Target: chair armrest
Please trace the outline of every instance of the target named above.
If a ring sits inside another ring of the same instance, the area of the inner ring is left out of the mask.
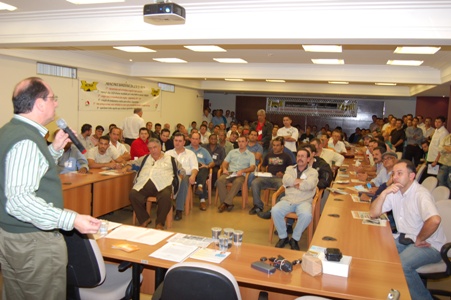
[[[119,272],[123,272],[127,269],[132,266],[132,263],[128,261],[122,261],[118,266],[118,270]]]
[[[451,262],[449,256],[448,258],[448,253],[451,248],[451,242],[448,242],[441,247],[441,251],[440,252],[442,259],[445,263],[447,267],[446,269],[446,273],[449,275],[451,275]]]
[[[285,191],[285,187],[283,186],[281,186],[277,191],[273,193],[272,198],[272,205],[273,207],[276,203],[276,201],[279,195],[281,194]]]

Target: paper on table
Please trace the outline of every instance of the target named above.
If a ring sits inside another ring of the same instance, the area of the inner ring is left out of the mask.
[[[110,232],[114,229],[122,225],[122,223],[112,222],[113,221],[108,221],[108,232]],[[95,233],[94,235],[93,233],[93,238],[96,240],[103,237],[99,233]]]
[[[196,246],[190,246],[171,243],[168,243],[163,246],[149,255],[151,257],[177,262],[180,262],[184,260],[188,257],[195,251],[199,248]]]
[[[351,211],[352,215],[354,219],[371,219],[368,211]],[[384,220],[388,220],[388,218],[386,214],[384,212],[379,218],[379,219]]]
[[[221,263],[229,254],[230,256],[230,252],[222,252],[218,250],[206,248],[200,248],[189,257],[191,258],[206,261],[216,263]]]
[[[204,248],[210,246],[208,245],[214,241],[212,240],[214,239],[201,236],[190,235],[179,233],[178,233],[173,236],[166,241],[169,243],[175,243],[185,245],[195,246]]]
[[[121,173],[119,173],[115,170],[108,170],[110,171],[105,171],[99,172],[99,174],[104,175],[112,175],[114,176],[121,175]]]
[[[168,237],[175,233],[170,232],[158,230],[139,227],[133,226],[129,226],[123,225],[118,228],[107,235],[106,238],[118,239],[122,239],[150,245],[154,245],[158,243]]]

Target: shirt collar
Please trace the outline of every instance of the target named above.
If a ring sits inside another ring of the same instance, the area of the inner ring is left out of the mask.
[[[30,119],[20,115],[16,114],[15,114],[13,118],[28,124],[36,128],[43,137],[47,134],[48,131],[49,130],[40,124],[35,122]]]

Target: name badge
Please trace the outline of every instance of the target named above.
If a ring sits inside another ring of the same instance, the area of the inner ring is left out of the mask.
[[[202,158],[203,158],[203,154],[202,153],[198,153],[197,156],[197,157]]]
[[[215,154],[212,155],[213,160],[216,160],[217,159],[217,155]]]
[[[259,130],[258,133],[258,135],[262,135],[262,130]]]

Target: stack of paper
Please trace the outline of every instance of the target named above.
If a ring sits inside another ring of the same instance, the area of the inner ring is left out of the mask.
[[[174,234],[173,232],[164,231],[133,226],[129,226],[123,225],[118,228],[107,235],[106,238],[119,239],[136,242],[150,245],[154,245],[160,242],[170,236]]]

